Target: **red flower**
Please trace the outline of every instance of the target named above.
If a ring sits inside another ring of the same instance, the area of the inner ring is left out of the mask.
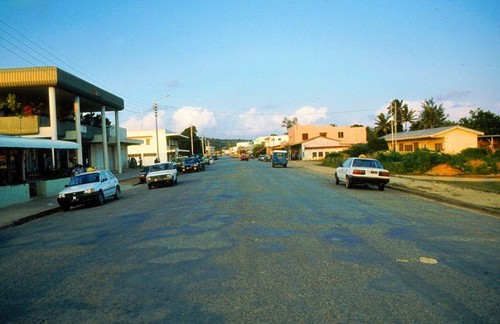
[[[30,117],[32,114],[32,109],[29,105],[25,105],[27,106],[24,106],[24,114],[26,117]]]

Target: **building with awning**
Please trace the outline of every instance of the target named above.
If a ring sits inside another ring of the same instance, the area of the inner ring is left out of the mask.
[[[31,138],[12,136],[6,136],[0,135],[0,148],[34,148],[57,149],[77,149],[80,147],[78,143],[68,141]]]
[[[61,172],[72,168],[75,164],[79,164],[122,172],[122,168],[127,167],[127,146],[140,144],[133,140],[127,139],[126,130],[120,127],[119,112],[124,109],[124,100],[113,94],[54,66],[15,68],[0,69],[0,132],[1,136],[0,143],[0,173],[16,171],[26,177],[15,180],[21,183],[32,180],[44,172]],[[90,114],[95,118],[99,124],[82,124],[81,117]],[[112,114],[116,125],[106,125],[106,114]],[[9,101],[15,101],[15,105],[8,105]],[[25,141],[20,138],[30,138]]]

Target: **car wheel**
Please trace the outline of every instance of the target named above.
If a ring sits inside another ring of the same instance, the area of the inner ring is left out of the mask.
[[[274,162],[272,165],[273,169],[275,166]]]
[[[346,188],[348,188],[348,189],[352,188],[352,184],[348,176],[346,176],[345,183]]]
[[[101,191],[99,191],[99,195],[98,193],[96,204],[99,206],[102,206],[105,202],[105,198],[103,192]]]
[[[383,184],[378,186],[379,191],[384,191],[385,185]]]
[[[69,211],[70,210],[70,206],[72,205],[68,204],[63,204],[65,205],[61,205],[62,210],[65,212]]]
[[[121,192],[120,188],[121,187],[117,186],[115,191],[114,198],[116,200],[118,200],[120,198]]]
[[[175,186],[177,183],[177,176],[174,180],[173,184],[174,183]]]
[[[148,189],[152,189],[153,186],[149,184],[148,185]]]
[[[337,173],[333,174],[335,175],[335,184],[338,185],[340,184],[340,181],[338,177]]]
[[[284,164],[284,168],[287,168],[287,164]]]

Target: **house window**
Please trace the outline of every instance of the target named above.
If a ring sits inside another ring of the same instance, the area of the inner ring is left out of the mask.
[[[409,145],[405,145],[404,148],[405,151],[407,152],[411,152],[413,148],[413,147],[410,143]]]
[[[344,138],[344,133],[342,132],[338,132],[338,138]]]
[[[323,152],[319,152],[319,156],[318,154],[319,158],[323,158]]]
[[[149,145],[150,145],[150,139],[148,139],[150,138],[146,139],[146,143],[144,144]]]
[[[418,150],[419,148],[419,144],[420,143],[417,142],[413,143],[413,146],[414,150]]]
[[[302,140],[307,140],[308,138],[308,133],[303,133],[302,136]]]
[[[312,155],[313,158],[317,158],[317,152],[313,152]]]
[[[441,143],[436,143],[435,146],[435,150],[439,152],[443,151],[443,144]]]
[[[404,152],[404,144],[403,143],[399,143],[399,147],[398,151],[402,152],[403,150]]]
[[[325,132],[323,132],[319,134],[321,135],[319,136],[323,137],[327,137],[327,133]]]

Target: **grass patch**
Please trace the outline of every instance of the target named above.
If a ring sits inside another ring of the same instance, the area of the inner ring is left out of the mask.
[[[500,194],[500,182],[496,181],[477,181],[479,182],[471,181],[442,181],[435,181],[437,182],[444,183],[446,184],[464,188],[469,189],[479,190],[488,192],[492,192]]]

